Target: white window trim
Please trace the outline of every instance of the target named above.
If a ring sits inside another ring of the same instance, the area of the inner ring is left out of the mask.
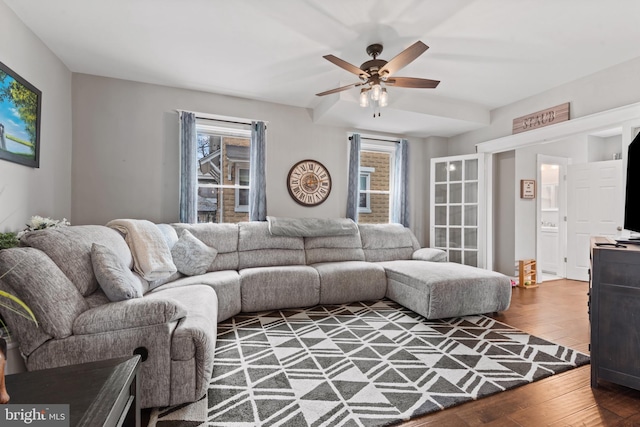
[[[235,185],[232,187],[235,188],[235,212],[249,212],[249,208],[248,204],[246,205],[241,205],[238,203],[240,198],[239,195],[240,194],[239,190],[244,189],[249,190],[250,186],[239,185],[240,170],[243,169],[249,170],[249,162],[237,162],[234,167],[235,171]]]
[[[360,172],[360,178],[365,177],[366,181],[365,190],[360,189],[359,194],[365,193],[366,197],[366,207],[358,207],[358,213],[371,213],[371,202],[370,198],[371,192],[370,187],[371,173],[375,172],[375,168],[369,167],[360,167],[359,174]]]

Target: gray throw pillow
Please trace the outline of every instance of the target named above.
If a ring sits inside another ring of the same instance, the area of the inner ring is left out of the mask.
[[[178,240],[174,245],[171,251],[174,263],[180,273],[190,276],[199,275],[206,273],[208,268],[214,260],[218,253],[216,249],[208,246],[194,236],[186,229],[182,231]]]
[[[146,283],[142,278],[134,273],[109,247],[95,243],[93,242],[91,250],[91,257],[94,273],[100,286],[110,301],[121,301],[134,298],[140,298],[145,291]]]

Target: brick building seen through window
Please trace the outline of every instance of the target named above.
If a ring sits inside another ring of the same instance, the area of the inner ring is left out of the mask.
[[[198,170],[198,222],[234,223],[248,220],[249,166],[250,162],[249,153],[250,137],[227,135],[207,132],[200,129],[197,136],[198,140],[197,166]]]

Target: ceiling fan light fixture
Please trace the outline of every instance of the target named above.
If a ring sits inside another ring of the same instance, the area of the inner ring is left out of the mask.
[[[368,89],[362,88],[364,89],[361,89],[359,101],[361,107],[368,107],[369,103]]]
[[[374,101],[379,101],[382,90],[381,85],[379,84],[374,84],[372,87],[371,99]]]
[[[382,88],[382,90],[380,96],[379,103],[380,107],[386,107],[388,104],[388,94],[386,88]]]

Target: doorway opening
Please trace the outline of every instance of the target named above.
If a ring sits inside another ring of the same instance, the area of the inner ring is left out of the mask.
[[[566,219],[567,215],[566,190],[566,169],[571,159],[567,158],[538,154],[537,159],[538,182],[537,213],[537,235],[536,249],[538,274],[539,282],[554,280],[566,277],[566,262],[567,234]]]

